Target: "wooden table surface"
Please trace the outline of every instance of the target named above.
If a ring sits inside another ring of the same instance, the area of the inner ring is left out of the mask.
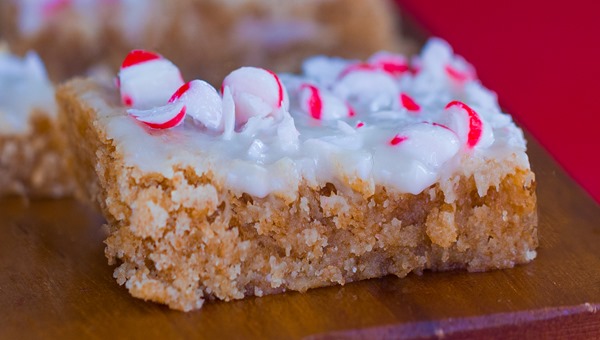
[[[112,277],[113,268],[108,265],[103,253],[105,236],[102,217],[71,200],[27,202],[21,199],[0,200],[0,338],[50,337],[55,338],[174,337],[237,338],[296,338],[308,336],[329,338],[350,337],[366,338],[381,337],[489,336],[496,337],[549,334],[600,336],[600,274],[600,208],[566,175],[537,143],[530,142],[530,156],[538,182],[540,246],[537,259],[530,264],[509,270],[480,273],[452,272],[411,275],[403,279],[389,277],[327,288],[315,289],[303,294],[291,293],[239,301],[207,303],[200,311],[185,313],[170,310],[164,306],[132,298]]]

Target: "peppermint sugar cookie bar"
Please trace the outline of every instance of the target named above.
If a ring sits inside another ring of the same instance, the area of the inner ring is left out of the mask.
[[[184,74],[201,76],[211,82],[219,83],[230,70],[245,64],[268,66],[277,70],[294,70],[306,56],[318,53],[331,54],[335,52],[348,57],[365,57],[376,50],[393,46],[400,49],[395,13],[389,0],[314,0],[292,1],[260,0],[110,0],[2,0],[0,4],[0,34],[20,53],[30,50],[36,50],[47,64],[51,79],[61,81],[84,73],[97,64],[109,65],[116,71],[123,56],[133,48],[152,48],[162,52],[178,64]]]
[[[538,243],[535,182],[528,160],[523,132],[500,110],[495,95],[480,84],[471,65],[455,54],[445,41],[433,38],[414,59],[382,51],[363,61],[317,56],[305,60],[301,75],[278,74],[256,67],[241,67],[224,78],[220,92],[201,79],[184,83],[176,66],[159,55],[148,51],[132,51],[122,64],[117,88],[82,79],[73,80],[59,88],[60,119],[78,166],[75,170],[79,196],[102,209],[109,226],[106,254],[111,264],[118,264],[113,276],[136,297],[166,304],[172,308],[186,311],[200,308],[205,300],[229,300],[344,283],[392,274],[403,277],[413,271],[462,269],[480,271],[511,267],[532,261]]]
[[[65,147],[64,141],[57,130],[56,109],[53,86],[47,78],[43,64],[35,53],[29,53],[22,58],[10,53],[6,46],[0,44],[0,196],[13,195],[22,195],[36,197],[60,197],[71,193],[73,185],[71,177],[65,174],[66,166],[63,156]]]

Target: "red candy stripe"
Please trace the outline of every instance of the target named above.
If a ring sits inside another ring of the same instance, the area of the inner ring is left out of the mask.
[[[321,97],[318,88],[313,85],[307,84],[303,84],[300,89],[308,88],[311,93],[308,101],[308,105],[311,117],[320,120],[322,115],[322,106],[323,106]]]
[[[269,73],[274,77],[277,83],[278,87],[278,96],[279,100],[278,103],[278,107],[279,109],[282,105],[284,97],[283,92],[283,87],[278,76],[274,72],[270,70],[265,70]]]
[[[385,72],[395,76],[397,76],[409,71],[409,66],[406,64],[391,62],[381,62],[377,64],[381,67],[381,69]]]
[[[460,82],[463,82],[468,80],[472,78],[472,75],[468,72],[464,71],[460,71],[456,69],[450,65],[446,65],[445,70],[448,75],[454,79]]]
[[[355,63],[357,64],[352,64],[343,69],[338,78],[342,78],[351,73],[355,71],[373,71],[377,69],[377,67],[373,65],[366,63]]]
[[[168,129],[173,127],[179,124],[184,118],[186,114],[186,108],[187,107],[183,106],[179,113],[176,116],[169,120],[163,123],[154,123],[142,122],[151,128],[156,129]]]
[[[455,133],[456,134],[453,130],[448,127],[448,126],[434,122],[432,123],[430,123],[434,126],[440,127]]]
[[[400,63],[391,61],[377,61],[373,63],[360,63],[352,64],[343,69],[338,78],[342,78],[351,73],[355,71],[373,71],[380,70],[391,75],[396,77],[406,72],[411,71],[408,65],[404,63]]]
[[[354,109],[350,104],[346,103],[346,104],[348,111],[348,117],[352,117],[356,116],[356,113]]]
[[[409,138],[406,136],[397,135],[393,137],[389,142],[390,145],[395,146],[407,140]]]
[[[122,97],[122,101],[125,106],[130,107],[133,105],[133,101],[131,97],[128,95],[123,95]]]
[[[467,146],[472,149],[479,141],[482,135],[483,124],[478,114],[474,110],[464,103],[456,100],[452,101],[446,105],[446,109],[448,109],[455,106],[466,111],[468,115],[469,119],[469,129],[467,141]]]
[[[408,111],[414,112],[419,111],[420,111],[420,107],[411,97],[404,93],[400,93],[400,99],[403,107]]]
[[[188,82],[181,86],[171,97],[168,102],[171,103],[178,99],[186,92],[190,89],[190,82]]]
[[[135,65],[153,60],[162,59],[162,56],[156,53],[143,50],[132,50],[126,57],[123,62],[121,66],[121,70],[122,69]]]

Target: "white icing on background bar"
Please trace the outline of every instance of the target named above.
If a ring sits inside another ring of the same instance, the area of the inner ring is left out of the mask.
[[[0,50],[0,134],[22,134],[28,132],[30,127],[29,120],[33,109],[37,108],[54,117],[56,110],[54,98],[54,89],[48,78],[43,64],[38,56],[31,52],[22,58]]]
[[[158,1],[135,0],[11,0],[18,9],[18,23],[20,32],[27,37],[40,33],[51,23],[66,20],[64,14],[68,15],[69,26],[63,25],[71,28],[76,27],[88,37],[98,38],[103,26],[117,25],[124,36],[132,42],[139,41],[144,31],[151,22],[149,13],[160,13],[160,5]]]

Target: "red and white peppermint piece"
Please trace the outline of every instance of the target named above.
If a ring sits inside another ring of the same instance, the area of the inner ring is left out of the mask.
[[[457,135],[453,131],[438,124],[424,123],[417,123],[407,127],[402,133],[406,138],[401,145],[405,152],[420,162],[427,167],[431,168],[435,168],[442,165],[457,154],[460,149],[460,141]]]
[[[127,55],[123,62],[119,73],[118,82],[122,100],[124,105],[138,109],[148,109],[165,105],[171,96],[178,88],[184,84],[180,71],[174,64],[157,53],[141,50],[134,50]]]
[[[405,93],[400,93],[400,94],[399,98],[401,107],[405,109],[410,112],[415,113],[419,112],[421,109],[420,105],[417,104],[412,97]]]
[[[479,115],[474,110],[464,103],[456,100],[446,104],[446,111],[451,115],[447,125],[447,127],[456,133],[463,143],[470,149],[476,146],[480,141],[482,137],[484,125]]]
[[[403,55],[386,52],[378,52],[369,58],[368,63],[395,77],[399,77],[406,73],[410,71],[410,68],[407,60]]]
[[[127,109],[128,114],[132,116],[139,121],[154,129],[167,129],[175,127],[183,123],[186,113],[186,107],[181,101],[176,103],[171,103],[162,106],[144,110],[138,109]]]
[[[280,117],[280,110],[287,110],[289,107],[289,100],[285,88],[276,74],[271,71],[265,69],[253,67],[242,67],[230,73],[223,81],[222,88],[229,87],[235,103],[236,126],[244,125],[251,117],[263,117],[267,116]]]
[[[378,71],[381,69],[377,66],[369,63],[359,62],[361,63],[356,63],[350,64],[345,68],[341,71],[338,77],[340,79],[344,77],[353,72],[359,71],[363,71],[370,72]]]
[[[154,52],[143,50],[132,50],[126,57],[122,62],[121,69],[123,69],[143,63],[149,61],[163,59],[162,56]]]
[[[181,86],[169,99],[169,103],[184,103],[187,115],[198,121],[211,130],[223,130],[223,113],[222,115],[223,106],[221,96],[217,93],[216,89],[206,82],[199,80],[193,80]]]
[[[473,80],[477,78],[475,70],[473,66],[458,56],[456,56],[445,66],[444,70],[450,79],[461,84],[470,80]]]
[[[313,118],[319,120],[332,120],[347,117],[351,117],[355,115],[354,111],[351,106],[335,96],[311,84],[302,84],[299,89],[300,93],[299,94],[300,106],[303,111],[307,113]]]
[[[302,65],[302,68],[304,75],[307,79],[311,79],[318,84],[327,88],[337,81],[344,69],[345,69],[351,64],[356,63],[344,59],[328,57],[322,55],[318,55],[309,58],[304,61]],[[288,90],[292,91],[291,89],[287,82]]]
[[[308,84],[303,84],[300,88],[300,106],[305,112],[309,113],[312,118],[320,120],[322,117],[323,103],[319,89],[316,86]]]
[[[422,122],[409,125],[401,129],[397,134],[392,137],[387,139],[387,143],[392,149],[402,153],[420,162],[426,167],[433,168],[440,166],[459,152],[461,143],[457,135],[451,130],[440,125],[426,122]]]
[[[388,52],[379,52],[372,56],[366,63],[364,62],[354,63],[349,65],[340,72],[338,79],[341,79],[354,72],[383,72],[396,78],[401,76],[410,70],[408,63],[402,55],[393,54]]]
[[[380,137],[381,147],[374,148],[373,153],[374,170],[385,169],[376,173],[380,181],[384,183],[394,183],[401,186],[407,192],[414,194],[422,193],[423,189],[439,180],[439,169],[454,158],[460,150],[461,144],[455,133],[446,129],[429,124],[417,123],[401,127],[394,135],[385,134]]]
[[[360,108],[366,106],[372,109],[372,104],[380,105],[378,102],[385,106],[391,106],[398,96],[398,86],[394,78],[387,73],[380,70],[366,69],[355,69],[348,73],[336,82],[333,86],[332,92],[338,97],[347,102]]]

